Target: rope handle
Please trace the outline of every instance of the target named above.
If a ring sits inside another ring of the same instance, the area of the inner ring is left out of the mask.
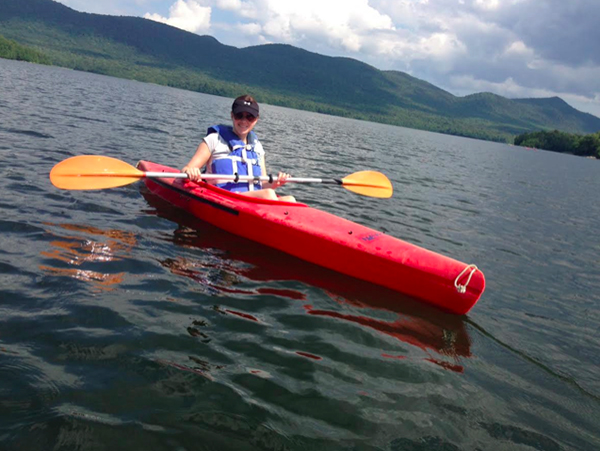
[[[477,265],[471,264],[466,266],[462,272],[458,275],[454,283],[455,286],[458,292],[462,294],[466,293],[467,287],[469,284],[473,275],[478,269]],[[472,270],[471,271],[469,275],[465,284],[460,286],[459,281],[461,278],[470,268]]]

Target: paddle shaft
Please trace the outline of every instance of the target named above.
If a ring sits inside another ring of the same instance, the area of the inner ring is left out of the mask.
[[[250,176],[246,175],[238,176],[234,175],[212,174],[201,174],[201,179],[206,180],[236,180],[236,176],[238,181],[251,181],[272,182],[277,181],[277,177],[267,176]],[[342,181],[333,179],[327,180],[319,178],[312,178],[290,177],[285,181],[295,183],[317,183],[342,184]],[[153,178],[180,178],[185,179],[189,177],[186,173],[147,172],[144,172],[144,177]]]

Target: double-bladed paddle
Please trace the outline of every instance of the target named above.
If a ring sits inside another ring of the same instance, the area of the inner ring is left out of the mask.
[[[74,190],[93,190],[117,187],[127,185],[145,177],[160,178],[188,178],[187,174],[180,172],[169,173],[165,172],[144,172],[125,162],[111,157],[90,155],[70,157],[55,165],[50,173],[50,179],[53,185],[61,189]],[[366,196],[380,198],[388,198],[392,196],[393,190],[391,182],[384,174],[374,171],[361,171],[349,175],[341,179],[329,179],[289,177],[286,182],[297,183],[319,183],[339,185],[352,192]],[[258,177],[215,174],[202,174],[201,179],[206,180],[215,179],[220,180],[259,181],[272,181],[277,179],[270,176],[262,176]]]

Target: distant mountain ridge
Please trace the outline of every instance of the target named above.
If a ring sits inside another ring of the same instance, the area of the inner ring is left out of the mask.
[[[43,54],[54,64],[81,70],[163,84],[196,91],[232,97],[248,91],[263,102],[325,113],[465,136],[502,141],[511,141],[513,136],[529,131],[558,129],[565,132],[586,134],[600,131],[600,118],[578,111],[559,98],[531,99],[509,99],[489,93],[479,93],[459,98],[431,84],[399,71],[382,71],[355,59],[324,56],[288,45],[274,44],[254,46],[241,49],[221,44],[211,36],[200,36],[160,23],[137,17],[99,15],[79,12],[51,0],[0,0],[0,35]]]

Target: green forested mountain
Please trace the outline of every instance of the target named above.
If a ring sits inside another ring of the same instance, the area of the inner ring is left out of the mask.
[[[559,98],[513,100],[488,93],[457,97],[426,82],[397,71],[382,71],[354,59],[327,57],[287,45],[275,44],[256,46],[240,49],[222,44],[212,37],[200,36],[142,18],[99,15],[78,12],[51,0],[0,0],[0,35],[7,39],[0,40],[0,58],[27,59],[15,55],[14,46],[18,44],[21,54],[27,49],[33,61],[87,71],[157,83],[207,93],[232,97],[248,91],[262,102],[350,117],[490,140],[511,141],[514,135],[537,130],[556,130],[582,134],[600,131],[600,118],[573,109]]]

